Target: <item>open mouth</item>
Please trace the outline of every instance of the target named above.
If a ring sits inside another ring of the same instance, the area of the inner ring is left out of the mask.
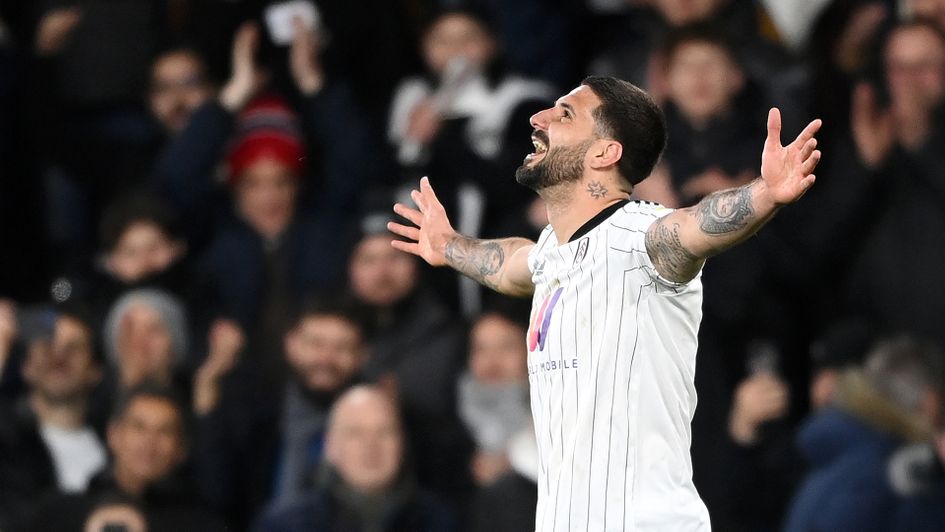
[[[537,161],[544,157],[545,154],[548,150],[548,143],[547,134],[543,131],[539,130],[535,130],[531,137],[535,151],[527,155],[525,159],[526,164],[532,163]]]

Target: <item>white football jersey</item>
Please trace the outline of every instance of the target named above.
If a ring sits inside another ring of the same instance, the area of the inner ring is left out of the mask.
[[[645,249],[644,238],[649,225],[672,210],[652,203],[632,201],[614,205],[583,226],[567,244],[559,245],[550,226],[545,229],[527,258],[535,288],[527,340],[531,404],[540,458],[536,531],[709,531],[709,515],[692,482],[690,425],[696,406],[694,377],[698,330],[702,315],[701,273],[688,283],[674,283],[658,275]]]

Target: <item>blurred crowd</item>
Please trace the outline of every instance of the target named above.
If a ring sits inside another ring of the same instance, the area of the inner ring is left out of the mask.
[[[316,0],[317,18],[282,21],[288,42],[277,45],[261,0],[0,0],[0,527],[1,531],[533,531],[538,455],[529,412],[525,341],[530,302],[505,299],[447,270],[435,270],[390,246],[390,207],[428,174],[459,231],[477,237],[536,236],[548,222],[541,200],[511,177],[531,148],[529,117],[593,74],[618,76],[646,88],[665,110],[671,140],[654,174],[634,190],[634,197],[677,208],[757,177],[768,107],[779,106],[790,139],[814,116],[824,119],[816,186],[750,241],[706,263],[696,386],[699,394],[692,444],[695,482],[719,531],[945,531],[945,6],[945,0]]]

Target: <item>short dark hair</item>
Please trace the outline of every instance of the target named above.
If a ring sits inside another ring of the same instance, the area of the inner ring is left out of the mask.
[[[670,31],[662,42],[660,49],[661,54],[667,61],[671,61],[673,57],[683,45],[694,43],[703,43],[712,45],[722,50],[735,65],[741,68],[741,61],[737,54],[736,47],[730,35],[717,25],[703,22],[688,25]]]
[[[292,326],[297,326],[309,318],[323,316],[337,317],[356,327],[363,340],[367,335],[368,320],[366,310],[363,306],[357,303],[351,295],[346,292],[339,293],[324,293],[311,295],[303,304]]]
[[[107,252],[112,251],[127,229],[135,223],[144,222],[151,223],[157,226],[172,239],[181,239],[181,229],[178,216],[167,204],[158,198],[150,195],[138,193],[121,197],[107,208],[102,218],[100,230],[101,248]]]
[[[179,416],[182,434],[186,435],[188,422],[187,415],[188,411],[180,393],[174,388],[147,380],[134,386],[120,394],[115,402],[111,415],[111,422],[119,422],[124,418],[132,404],[140,398],[150,398],[160,400],[172,406],[177,412]]]
[[[588,86],[602,102],[593,112],[599,135],[615,140],[623,146],[623,153],[617,164],[618,171],[625,180],[634,185],[645,179],[651,173],[667,143],[667,129],[665,117],[657,104],[644,90],[626,81],[610,77],[590,76],[582,80],[582,85]]]

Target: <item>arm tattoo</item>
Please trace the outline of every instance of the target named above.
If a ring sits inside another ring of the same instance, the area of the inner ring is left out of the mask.
[[[661,275],[675,282],[685,282],[693,278],[699,270],[703,261],[691,252],[681,243],[679,233],[679,223],[668,221],[666,216],[655,221],[646,233],[645,238],[645,245],[648,255]]]
[[[701,230],[708,235],[720,235],[737,231],[743,229],[753,220],[755,213],[752,201],[752,192],[749,186],[715,192],[707,196],[695,206],[695,214]]]
[[[493,290],[498,290],[497,279],[491,278],[500,271],[505,261],[505,253],[499,242],[478,240],[463,236],[458,236],[447,243],[445,250],[445,257],[447,261],[454,269]]]
[[[592,197],[596,199],[604,198],[609,190],[599,181],[593,181],[588,184],[586,188]]]

